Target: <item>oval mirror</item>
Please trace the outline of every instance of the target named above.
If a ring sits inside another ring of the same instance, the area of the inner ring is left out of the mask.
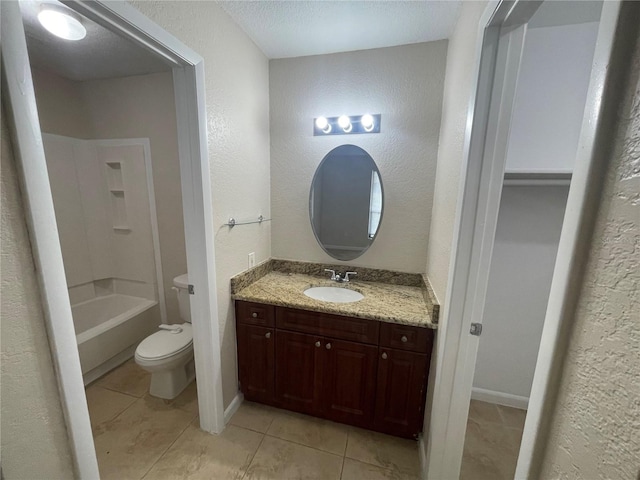
[[[372,157],[362,148],[352,145],[341,145],[328,153],[317,168],[311,185],[309,207],[311,224],[317,240],[326,253],[338,260],[352,260],[362,255],[372,244],[379,229],[383,210],[383,189],[379,171]]]

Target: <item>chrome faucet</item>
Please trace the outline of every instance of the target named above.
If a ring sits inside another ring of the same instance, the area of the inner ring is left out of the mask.
[[[345,282],[349,282],[350,280],[349,276],[352,275],[357,275],[357,272],[353,272],[354,271],[350,272],[346,272],[344,275],[343,281]]]
[[[343,277],[340,273],[336,274],[335,270],[327,269],[323,271],[331,273],[331,275],[330,279],[332,280],[340,283],[345,282],[345,283],[350,281],[350,276],[357,275],[357,272],[346,272]]]

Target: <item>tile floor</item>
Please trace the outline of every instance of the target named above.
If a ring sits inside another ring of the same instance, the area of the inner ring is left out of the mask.
[[[164,401],[147,395],[150,376],[133,362],[129,361],[88,387],[87,396],[101,478],[122,480],[137,479],[315,479],[418,480],[419,460],[417,442],[376,433],[244,401],[221,436],[212,436],[198,429],[197,395],[194,382],[174,401]]]
[[[463,459],[460,480],[513,480],[516,466],[525,419],[526,411],[518,409],[472,400],[470,405]]]

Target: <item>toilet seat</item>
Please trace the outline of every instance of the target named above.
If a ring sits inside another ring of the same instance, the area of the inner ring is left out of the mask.
[[[192,348],[193,341],[192,328],[191,323],[185,323],[180,325],[182,331],[178,333],[166,330],[160,330],[144,339],[138,346],[135,353],[136,358],[148,362],[155,362],[176,356]]]

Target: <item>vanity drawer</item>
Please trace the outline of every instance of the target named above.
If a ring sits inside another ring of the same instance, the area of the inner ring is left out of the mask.
[[[384,323],[382,321],[380,329],[380,346],[412,351],[422,353],[431,353],[433,338],[433,331],[430,329],[398,324]]]
[[[299,332],[320,335],[332,338],[371,344],[378,344],[379,326],[378,321],[333,315],[315,312],[276,307],[276,328]]]
[[[237,323],[273,327],[275,323],[274,306],[264,304],[236,301],[236,319]]]

